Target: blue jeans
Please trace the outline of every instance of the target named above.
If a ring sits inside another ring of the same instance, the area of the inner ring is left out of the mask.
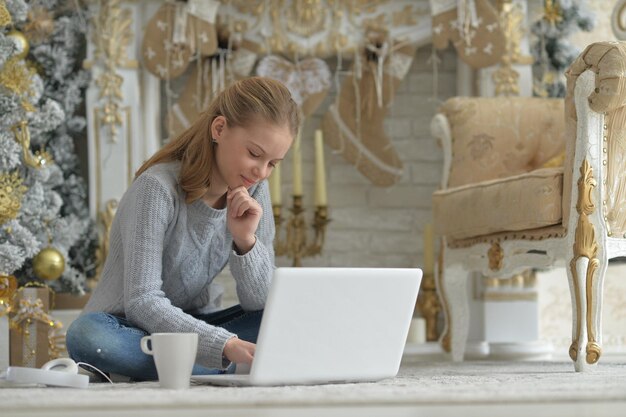
[[[69,327],[66,334],[66,344],[69,355],[75,362],[84,362],[94,366],[104,372],[128,376],[137,381],[152,380],[157,380],[158,376],[152,356],[143,353],[140,347],[140,339],[150,333],[130,323],[127,319],[102,312],[91,312],[83,315],[76,319]],[[245,312],[240,306],[236,305],[227,309],[203,315],[193,315],[198,319],[212,325],[221,327],[235,334],[241,339],[251,342],[256,343],[263,311]],[[219,369],[209,368],[195,364],[192,373],[196,375],[216,374],[224,372]]]

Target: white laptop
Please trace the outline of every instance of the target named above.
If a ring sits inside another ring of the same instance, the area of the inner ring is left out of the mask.
[[[277,268],[275,272],[265,308],[253,362],[249,374],[233,374],[192,376],[192,382],[222,385],[300,385],[375,381],[395,376],[398,372],[423,272],[416,268]]]

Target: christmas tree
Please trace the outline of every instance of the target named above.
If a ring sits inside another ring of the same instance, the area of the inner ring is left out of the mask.
[[[535,95],[543,97],[565,97],[564,72],[580,53],[566,38],[577,30],[592,31],[594,24],[594,18],[584,7],[583,1],[545,0],[543,16],[531,26],[531,31],[537,38],[532,47],[532,52],[534,60],[533,68],[534,86]]]
[[[43,281],[56,291],[84,292],[86,279],[95,273],[96,232],[88,213],[86,201],[86,187],[78,168],[78,159],[74,151],[74,140],[83,134],[86,122],[84,118],[76,114],[80,107],[89,78],[89,74],[80,69],[87,20],[77,2],[59,2],[55,0],[13,1],[0,1],[0,274],[16,275],[19,284],[35,281]]]

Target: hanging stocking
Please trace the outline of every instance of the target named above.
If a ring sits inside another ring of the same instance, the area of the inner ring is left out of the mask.
[[[224,88],[239,79],[249,76],[256,59],[256,54],[245,47],[245,43],[232,52],[221,51],[220,54],[198,61],[192,65],[192,69],[180,94],[177,101],[168,112],[168,129],[169,137],[174,137],[181,133],[193,123],[202,111],[207,109],[212,99]]]
[[[462,60],[475,69],[491,66],[499,62],[505,50],[506,39],[499,23],[498,13],[488,0],[430,0],[432,20],[433,44],[437,49],[445,49],[451,41]]]
[[[260,60],[256,71],[258,75],[275,79],[280,81],[288,87],[295,101],[301,109],[304,117],[311,115],[321,103],[328,92],[330,87],[330,71],[325,61],[317,58],[311,58],[300,61],[294,64],[283,58],[273,55],[269,55]]]
[[[416,49],[415,45],[407,44],[398,44],[392,47],[382,34],[377,33],[366,47],[363,55],[356,56],[351,73],[344,81],[335,103],[331,105],[322,122],[322,126],[326,141],[331,147],[341,152],[345,159],[351,163],[376,186],[391,186],[399,180],[403,171],[403,165],[390,140],[384,132],[383,123],[396,90],[408,71]]]
[[[176,137],[191,125],[202,111],[208,107],[207,101],[210,96],[212,88],[211,81],[210,60],[203,60],[200,65],[194,64],[183,89],[176,103],[169,109],[167,123],[167,129],[170,138]]]
[[[215,26],[217,10],[220,4],[217,0],[187,0],[187,6],[188,20],[187,24],[188,26],[186,36],[195,46],[191,50],[197,50],[200,56],[208,56],[213,55],[216,51],[218,46],[217,41],[217,32]]]
[[[142,48],[143,61],[146,69],[158,77],[165,80],[175,78],[183,74],[186,70],[194,55],[207,56],[214,54],[217,48],[217,37],[215,27],[205,16],[201,18],[191,13],[197,0],[188,4],[180,2],[163,4],[147,24],[143,39]]]

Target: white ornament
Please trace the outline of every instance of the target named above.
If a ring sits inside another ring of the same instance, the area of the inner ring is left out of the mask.
[[[157,23],[157,27],[162,31],[166,31],[167,27],[168,27],[168,23],[164,21],[160,20],[158,20]]]
[[[145,56],[150,60],[152,60],[155,56],[156,54],[154,50],[150,47],[148,47],[145,53]]]

